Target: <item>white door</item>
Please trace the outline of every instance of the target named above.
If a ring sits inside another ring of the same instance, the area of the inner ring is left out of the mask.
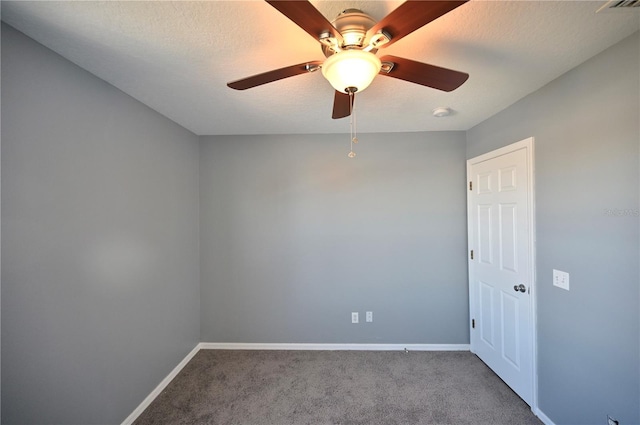
[[[533,300],[534,268],[533,163],[533,139],[531,138],[467,161],[468,191],[469,271],[471,327],[471,351],[477,355],[530,406],[534,407],[534,304]]]

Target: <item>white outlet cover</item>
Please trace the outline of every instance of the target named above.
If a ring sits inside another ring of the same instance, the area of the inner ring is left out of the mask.
[[[359,316],[358,312],[353,312],[351,313],[352,323],[359,323]]]
[[[562,271],[554,269],[553,270],[553,285],[562,289],[569,291],[569,273]]]
[[[371,311],[367,311],[366,314],[366,322],[373,322],[373,312]]]

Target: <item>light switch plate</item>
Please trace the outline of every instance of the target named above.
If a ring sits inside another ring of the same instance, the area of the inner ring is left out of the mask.
[[[553,269],[553,285],[562,289],[569,291],[569,273]]]

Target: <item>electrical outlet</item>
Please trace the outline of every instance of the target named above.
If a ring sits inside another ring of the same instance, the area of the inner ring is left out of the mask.
[[[619,423],[618,421],[614,419],[609,416],[607,416],[607,425],[619,425]]]
[[[359,316],[358,312],[353,312],[352,311],[351,316],[352,323],[356,324],[359,323]]]
[[[371,311],[367,311],[366,314],[366,322],[373,322],[373,312]]]
[[[569,273],[553,269],[553,285],[562,289],[569,291]]]

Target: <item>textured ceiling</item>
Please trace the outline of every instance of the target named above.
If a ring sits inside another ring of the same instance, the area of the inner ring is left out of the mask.
[[[348,119],[331,120],[333,89],[320,73],[302,75],[244,91],[235,91],[225,86],[227,82],[273,69],[324,57],[317,42],[264,1],[62,1],[2,1],[2,20],[195,133],[199,135],[236,134],[339,133],[348,131]],[[471,1],[406,37],[382,52],[469,73],[470,79],[454,92],[447,93],[390,78],[378,77],[369,88],[357,96],[358,132],[467,130],[594,55],[640,29],[639,11],[594,13],[605,1]],[[311,1],[331,21],[341,10],[351,7],[360,8],[378,21],[402,2],[396,1]],[[445,118],[434,118],[430,112],[437,106],[449,106],[455,113]]]

